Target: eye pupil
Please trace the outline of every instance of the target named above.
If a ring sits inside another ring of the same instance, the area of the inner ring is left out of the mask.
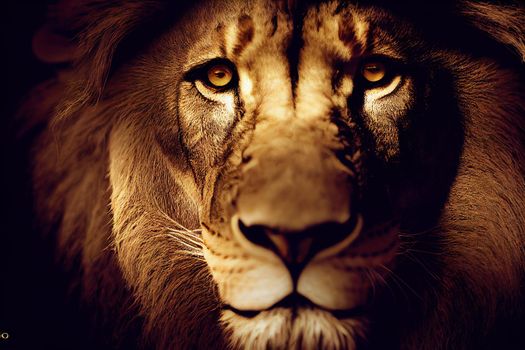
[[[384,64],[380,62],[370,62],[372,63],[367,63],[363,66],[362,71],[362,76],[368,81],[373,83],[381,81],[386,75],[386,68]]]
[[[231,69],[227,65],[221,64],[216,64],[209,68],[207,74],[208,81],[211,87],[216,88],[223,88],[231,82],[233,78],[233,73]]]

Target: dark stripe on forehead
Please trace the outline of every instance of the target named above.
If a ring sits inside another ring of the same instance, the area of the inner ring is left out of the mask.
[[[361,55],[365,49],[358,39],[356,33],[355,23],[353,16],[351,12],[346,12],[340,17],[339,30],[338,35],[340,40],[351,50],[354,56]]]
[[[293,23],[293,29],[292,38],[289,45],[287,49],[287,54],[289,66],[289,73],[292,85],[292,91],[294,103],[295,103],[295,93],[296,87],[298,80],[298,70],[300,50],[304,43],[302,34],[304,18],[307,10],[306,1],[299,2],[295,1],[293,9],[295,9],[290,13]]]
[[[237,29],[238,28],[237,40],[235,45],[233,49],[233,53],[235,56],[239,56],[247,45],[251,42],[254,36],[254,26],[253,21],[251,17],[247,15],[243,15],[239,17]]]
[[[294,11],[295,13],[297,2],[298,4],[299,0],[279,0],[277,3],[280,10],[290,15],[293,15]]]
[[[293,14],[295,12],[296,6],[298,2],[298,0],[287,0],[287,9],[288,13]]]
[[[276,32],[278,27],[278,19],[277,15],[274,15],[272,18],[272,29],[271,36],[275,35]]]
[[[225,37],[225,28],[223,24],[221,23],[219,23],[216,28],[216,32],[218,33],[218,38],[220,38],[218,41],[220,46],[220,50],[222,57],[226,57],[227,52],[226,48]]]

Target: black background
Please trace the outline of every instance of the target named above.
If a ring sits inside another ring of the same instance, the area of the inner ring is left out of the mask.
[[[39,239],[32,227],[32,217],[31,190],[29,184],[29,165],[27,159],[27,142],[17,137],[18,125],[15,112],[32,86],[52,76],[54,67],[39,62],[32,53],[31,40],[33,33],[45,22],[47,6],[51,1],[16,1],[10,0],[2,4],[1,25],[1,55],[4,61],[2,75],[1,132],[0,139],[2,143],[1,192],[0,251],[0,349],[64,349],[99,348],[100,344],[94,344],[86,330],[86,326],[73,306],[64,305],[64,294],[65,278],[52,269],[52,249]],[[9,339],[1,339],[6,332]]]

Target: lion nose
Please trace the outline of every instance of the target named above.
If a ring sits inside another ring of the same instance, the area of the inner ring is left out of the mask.
[[[355,173],[341,162],[334,151],[311,140],[296,139],[312,133],[312,129],[304,128],[298,130],[294,129],[280,136],[271,134],[265,136],[259,129],[261,139],[254,138],[251,145],[245,150],[236,197],[232,203],[239,221],[233,229],[240,232],[251,242],[275,252],[288,264],[299,264],[311,258],[315,253],[334,245],[350,236],[356,225],[356,211],[352,205],[355,181]]]
[[[240,232],[251,242],[266,249],[274,251],[289,267],[301,266],[318,253],[329,249],[347,241],[353,240],[360,230],[358,217],[354,216],[353,218],[344,223],[328,222],[312,226],[300,231],[291,231],[281,230],[260,225],[246,226],[241,219],[238,222]]]
[[[290,147],[284,150],[269,146],[260,146],[257,150],[265,155],[255,154],[243,169],[242,182],[238,189],[238,196],[236,200],[236,209],[242,221],[248,226],[260,225],[279,229],[285,231],[298,232],[314,226],[326,223],[344,223],[350,220],[352,209],[352,182],[348,169],[343,166],[336,157],[327,152],[320,152],[311,145],[307,145],[295,150]],[[295,156],[290,157],[288,152]]]

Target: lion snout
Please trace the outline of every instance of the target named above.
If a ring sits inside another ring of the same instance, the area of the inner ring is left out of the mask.
[[[242,181],[238,189],[238,194],[236,202],[236,209],[243,223],[248,226],[258,225],[272,228],[282,231],[290,231],[299,232],[314,226],[330,223],[344,224],[351,219],[351,207],[352,179],[344,167],[329,150],[318,149],[313,146],[301,146],[275,149],[272,145],[260,147],[243,169],[242,174]]]
[[[239,219],[240,230],[250,241],[275,252],[287,263],[301,263],[317,251],[335,244],[342,240],[352,232],[355,225],[355,217],[351,211],[352,180],[349,174],[331,151],[315,145],[290,145],[290,141],[277,139],[267,145],[257,146],[255,151],[248,150],[250,158],[242,170],[242,181],[238,189],[236,208]]]
[[[338,159],[332,150],[315,140],[305,140],[306,133],[295,132],[284,137],[256,139],[245,151],[246,160],[241,167],[241,181],[237,189],[237,196],[234,202],[237,220],[233,225],[239,226],[232,229],[240,233],[248,240],[263,248],[272,251],[283,260],[292,271],[298,269],[319,252],[335,245],[349,237],[357,226],[357,213],[352,213],[353,174]],[[299,139],[295,139],[295,135],[300,135]]]

